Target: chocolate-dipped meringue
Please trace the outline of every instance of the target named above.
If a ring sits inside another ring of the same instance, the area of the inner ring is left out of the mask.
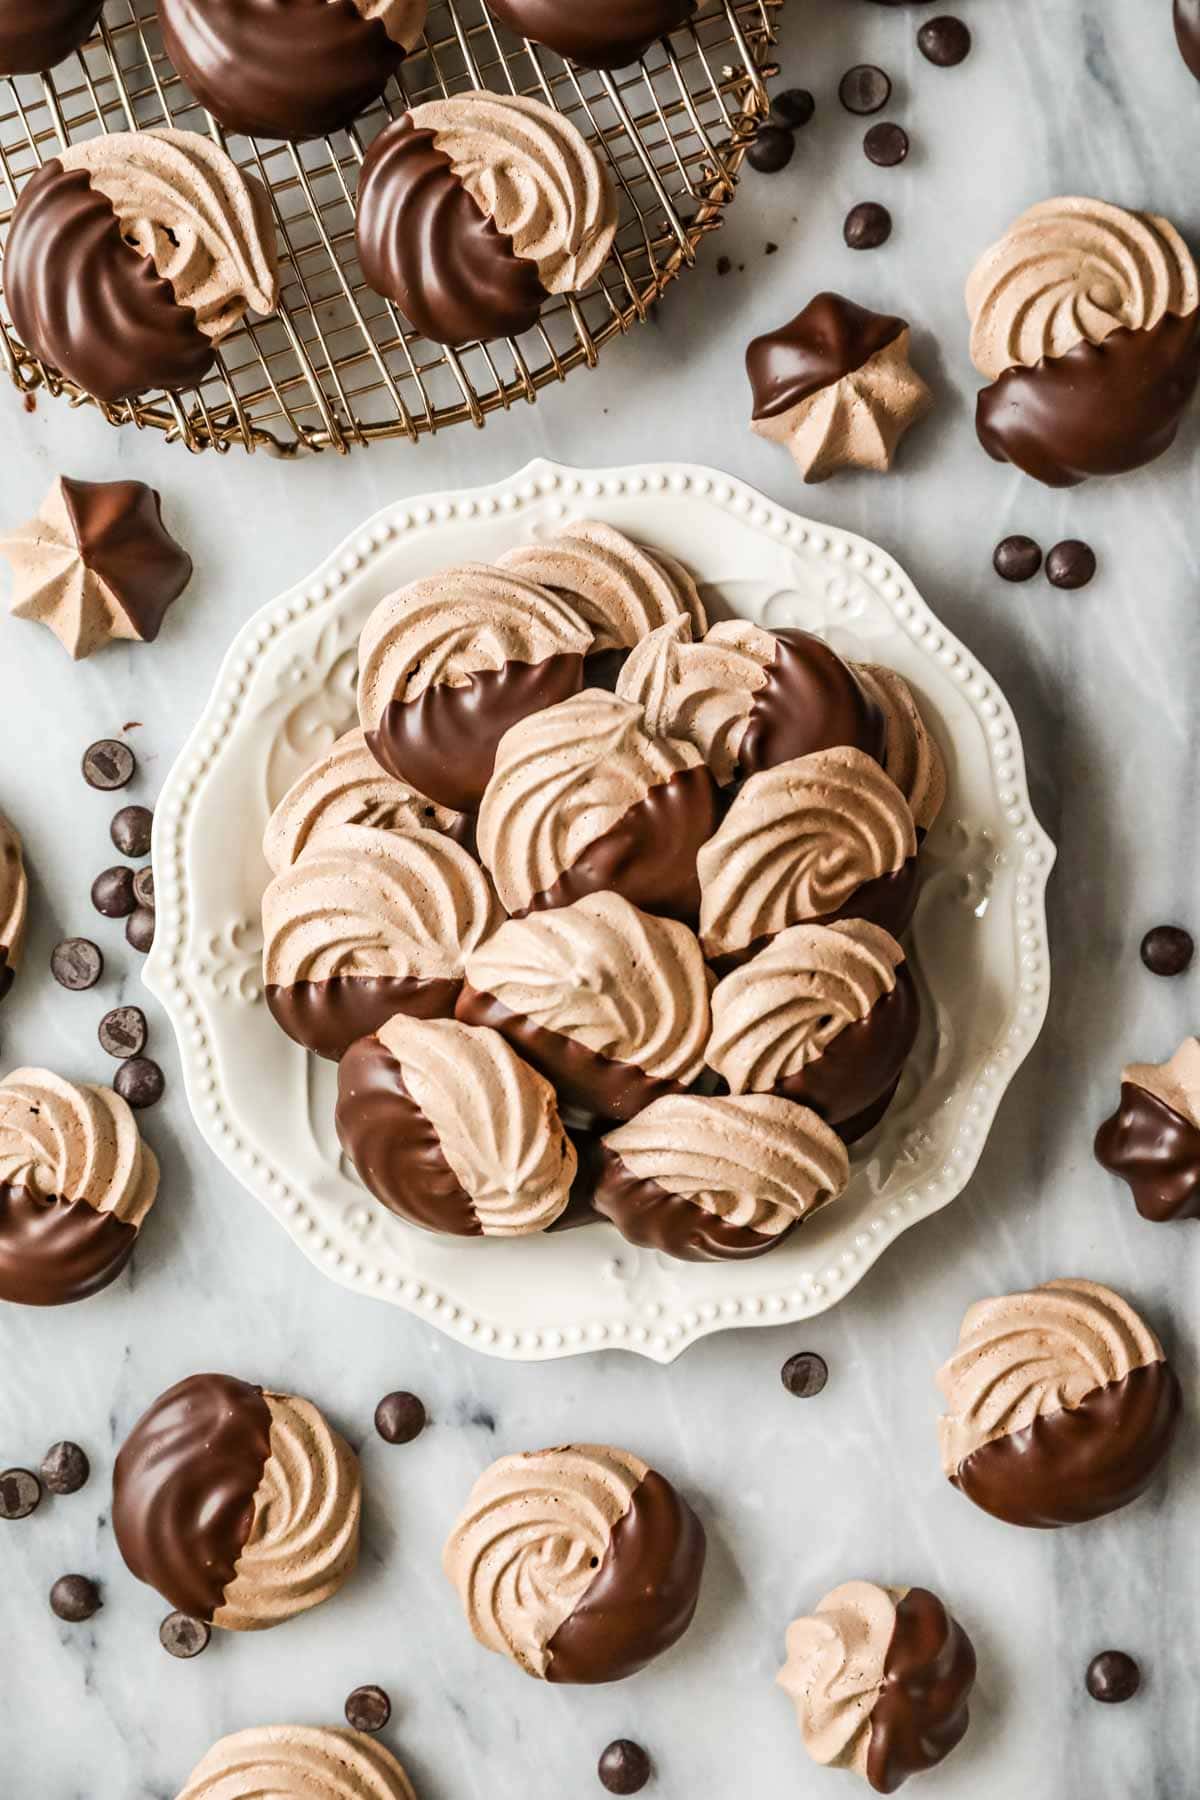
[[[467,823],[462,815],[432,802],[384,770],[371,751],[360,727],[341,736],[301,774],[274,809],[264,832],[263,854],[275,875],[293,864],[316,836],[332,827],[349,824],[400,832],[416,828],[441,831],[462,843]]]
[[[1141,466],[1169,449],[1200,377],[1200,278],[1190,252],[1172,223],[1155,215],[1134,213],[1098,200],[1074,197],[1048,200],[1028,209],[977,262],[966,288],[973,362],[991,384],[977,396],[977,432],[984,447],[995,460],[1010,462],[1050,486],[1072,486],[1092,476],[1120,473]]]
[[[47,625],[75,661],[82,659],[114,640],[153,642],[169,608],[189,584],[193,570],[192,559],[164,527],[158,491],[136,481],[93,483],[58,477],[34,518],[19,529],[0,535],[0,556],[7,558],[13,570],[12,615]]]
[[[114,403],[153,388],[178,389],[202,382],[212,365],[215,349],[250,311],[270,315],[278,303],[278,271],[270,209],[265,189],[206,137],[191,131],[116,132],[75,142],[47,162],[21,190],[5,242],[5,295],[15,331],[28,350],[99,400]]]
[[[50,69],[89,39],[100,15],[104,0],[39,0],[32,7],[29,0],[0,0],[0,77],[36,73]]]
[[[565,1211],[577,1165],[576,1153],[562,1126],[552,1086],[521,1059],[499,1033],[450,1020],[421,1020],[398,1015],[352,1046],[340,1063],[336,1125],[341,1144],[370,1192],[394,1213],[428,1230],[459,1236],[514,1237],[545,1230]]]
[[[275,1626],[335,1594],[357,1562],[361,1508],[361,1482],[356,1455],[311,1402],[218,1374],[199,1374],[184,1379],[159,1397],[129,1433],[114,1466],[112,1523],[118,1547],[129,1570],[179,1610],[223,1629],[246,1631]]]
[[[720,980],[712,995],[713,1029],[705,1060],[734,1093],[773,1093],[808,1106],[829,1123],[847,1143],[855,1142],[878,1123],[893,1097],[919,1027],[919,999],[902,948],[888,932],[859,918],[829,925],[800,925],[779,932],[761,952]]]
[[[325,830],[267,886],[262,903],[266,1000],[275,1019],[296,1042],[336,1061],[353,1042],[401,1011],[421,1018],[450,1017],[461,985],[465,957],[493,927],[496,904],[486,879],[470,855],[445,834],[416,828],[397,833],[349,823]]]
[[[747,780],[715,834],[702,847],[697,860],[702,893],[699,933],[709,960],[743,957],[791,925],[862,917],[900,937],[911,918],[917,895],[917,834],[906,800],[883,768],[861,750],[843,747],[820,751],[765,770]]]
[[[576,0],[488,0],[497,17],[519,35],[589,69],[617,70],[640,59],[654,43],[685,25],[696,9],[696,0],[611,0],[602,7],[581,7]]]
[[[445,1546],[442,1566],[458,1593],[473,1634],[485,1648],[508,1657],[532,1677],[558,1683],[595,1684],[619,1680],[635,1673],[677,1643],[693,1620],[704,1566],[707,1539],[699,1519],[670,1482],[628,1451],[584,1443],[501,1458],[480,1475]]]
[[[364,277],[374,290],[393,301],[420,334],[434,342],[452,345],[521,334],[533,328],[548,296],[589,287],[607,259],[616,230],[617,206],[610,180],[594,149],[571,122],[540,100],[479,90],[421,103],[386,128],[371,145],[361,171],[356,212],[357,249]]]
[[[786,1099],[764,1093],[715,1098],[695,1094],[663,1097],[605,1137],[602,1172],[593,1204],[632,1242],[691,1262],[758,1257],[777,1247],[799,1223],[843,1192],[850,1169],[844,1143],[815,1113]]]
[[[398,590],[375,607],[360,636],[358,710],[370,749],[385,769],[443,806],[474,813],[492,773],[498,741],[515,722],[579,691],[593,634],[562,597],[508,572],[481,563],[451,566]]]
[[[11,989],[21,960],[27,920],[28,891],[21,839],[12,823],[0,812],[0,1002],[4,999]]]
[[[856,663],[853,668],[860,684],[881,709],[886,723],[886,746],[882,760],[884,768],[904,796],[912,813],[919,840],[925,836],[936,821],[946,800],[947,772],[940,745],[930,730],[908,683],[898,672],[884,665]]]
[[[177,1800],[263,1800],[310,1800],[317,1794],[324,1800],[417,1800],[410,1781],[395,1757],[374,1738],[358,1730],[288,1725],[250,1728],[222,1738],[210,1749],[193,1771]]]
[[[976,1672],[975,1650],[968,1636],[937,1596],[925,1589],[884,1587],[865,1580],[851,1580],[834,1589],[819,1602],[813,1614],[794,1620],[787,1633],[787,1659],[776,1680],[793,1701],[805,1748],[818,1765],[854,1770],[878,1793],[892,1794],[910,1777],[936,1767],[959,1744],[969,1725],[968,1703]]]
[[[752,429],[757,434],[788,448],[806,482],[820,482],[847,466],[887,472],[901,437],[932,407],[933,395],[909,362],[910,329],[904,319],[877,314],[835,293],[821,292],[786,326],[751,341],[745,357],[753,395]]]
[[[1095,1140],[1095,1154],[1102,1165],[1128,1183],[1140,1215],[1153,1222],[1200,1218],[1200,1041],[1189,1036],[1163,1065],[1133,1064],[1122,1069],[1119,1109],[1100,1127]]]
[[[107,1088],[75,1084],[41,1068],[17,1069],[0,1083],[0,1299],[31,1305],[57,1305],[82,1300],[109,1285],[126,1267],[142,1222],[157,1196],[159,1171],[155,1155],[142,1140],[133,1113],[122,1098]]]
[[[647,911],[694,922],[699,908],[697,853],[715,827],[716,788],[698,750],[683,741],[653,736],[646,728],[641,707],[595,688],[519,721],[502,737],[478,817],[477,846],[506,910],[513,915],[567,905],[587,893],[612,889]]]
[[[347,126],[381,96],[409,52],[419,44],[426,22],[426,0],[283,0],[157,0],[166,55],[202,106],[230,132],[272,139],[302,140],[326,135]]]
[[[664,1093],[684,1091],[701,1076],[709,1027],[709,978],[697,938],[684,924],[643,913],[617,893],[597,892],[559,909],[507,921],[467,959],[465,983],[455,1009],[458,1019],[499,1030],[527,1062],[552,1082],[561,1102],[583,1115],[580,1121],[628,1119]]]
[[[1171,1446],[1181,1404],[1181,1386],[1156,1337],[1121,1296],[1093,1281],[1068,1279],[1049,1282],[1031,1291],[978,1302],[964,1316],[958,1348],[936,1378],[949,1408],[939,1426],[943,1465],[949,1480],[982,1509],[1013,1524],[1050,1529],[1094,1519],[1128,1504],[1146,1490]]]

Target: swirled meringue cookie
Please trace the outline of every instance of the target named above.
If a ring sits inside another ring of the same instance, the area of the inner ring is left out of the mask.
[[[270,315],[278,303],[278,270],[269,202],[265,190],[207,138],[195,132],[164,131],[111,133],[71,144],[43,166],[20,192],[5,245],[5,295],[15,330],[27,349],[99,400],[114,403],[155,387],[172,391],[202,382],[212,365],[214,350],[240,323],[247,311]]]
[[[0,1080],[0,1299],[41,1307],[84,1300],[113,1282],[128,1262],[139,1230],[156,1197],[159,1179],[158,1161],[140,1135],[134,1115],[124,1100],[108,1088],[73,1083],[45,1069],[23,1068]]]
[[[366,1035],[398,1011],[424,1018],[449,1017],[459,992],[465,958],[493,926],[496,905],[486,879],[470,855],[446,835],[414,827],[401,833],[346,823],[324,830],[267,886],[262,903],[264,942],[263,965],[267,1002],[276,1021],[298,1043],[336,1061],[356,1038]]]
[[[583,290],[596,279],[611,249],[617,223],[617,204],[610,180],[594,149],[571,122],[540,100],[479,90],[421,103],[386,128],[371,145],[361,171],[356,218],[357,251],[367,284],[397,305],[419,333],[434,342],[452,345],[518,335],[533,328],[549,295]]]
[[[515,1237],[545,1230],[565,1211],[577,1165],[576,1152],[562,1127],[553,1087],[519,1057],[499,1033],[450,1020],[418,1020],[400,1014],[352,1046],[340,1063],[336,1124],[340,1142],[371,1194],[392,1211],[427,1230],[459,1236]]]
[[[1146,1489],[1170,1448],[1181,1404],[1181,1386],[1156,1337],[1121,1296],[1095,1282],[1069,1279],[1049,1282],[1031,1291],[982,1301],[967,1310],[957,1349],[936,1378],[949,1409],[939,1426],[944,1470],[952,1483],[985,1511],[1016,1525],[1050,1528],[1088,1521],[1127,1505]]]
[[[696,9],[696,0],[612,0],[604,7],[581,8],[575,0],[489,0],[490,8],[502,22],[523,37],[548,48],[588,69],[616,70],[639,60],[654,43],[685,25]]]
[[[230,132],[272,139],[302,140],[326,135],[347,126],[382,95],[387,84],[422,38],[427,12],[425,0],[282,0],[157,0],[166,55],[201,104]]]
[[[361,1509],[361,1485],[357,1457],[311,1402],[218,1374],[198,1374],[183,1380],[158,1397],[128,1435],[114,1466],[112,1523],[118,1547],[129,1570],[183,1612],[224,1629],[246,1631],[275,1626],[334,1595],[357,1562]]]
[[[896,671],[885,665],[854,664],[855,676],[868,695],[879,707],[885,719],[885,749],[882,759],[883,767],[906,799],[920,840],[932,827],[944,806],[947,789],[947,772],[940,746],[927,725],[908,682]]]
[[[21,839],[12,823],[0,812],[0,1002],[6,997],[12,987],[21,958],[26,930],[28,894]]]
[[[902,794],[878,763],[859,749],[839,747],[784,762],[749,778],[716,832],[702,847],[697,860],[702,893],[699,933],[709,959],[742,958],[789,926],[802,923],[831,923],[846,916],[866,919],[900,936],[912,917],[917,888],[917,840],[912,815]]]
[[[251,1728],[219,1739],[192,1772],[177,1800],[309,1800],[318,1795],[324,1800],[417,1800],[407,1775],[395,1757],[371,1736],[357,1730],[287,1725]]]
[[[480,1475],[444,1548],[443,1567],[458,1594],[473,1634],[485,1648],[508,1657],[529,1675],[555,1683],[599,1684],[631,1676],[681,1639],[694,1617],[705,1560],[707,1538],[698,1517],[670,1482],[629,1452],[599,1445],[568,1445],[499,1459]]]
[[[787,1659],[776,1680],[794,1704],[804,1746],[818,1765],[854,1770],[878,1793],[893,1794],[907,1779],[939,1765],[961,1741],[969,1725],[968,1703],[977,1668],[972,1641],[936,1595],[925,1589],[885,1587],[857,1579],[836,1587],[819,1602],[813,1614],[795,1620],[787,1632]]]
[[[1070,486],[1096,475],[1117,474],[1140,466],[1169,449],[1200,377],[1200,278],[1188,247],[1170,221],[1091,199],[1072,197],[1048,200],[1029,209],[978,261],[966,286],[973,362],[991,384],[978,395],[976,421],[982,446],[998,461],[1008,461],[1050,486]]]
[[[589,893],[612,889],[646,911],[694,922],[700,902],[696,874],[697,852],[715,828],[716,786],[697,749],[681,740],[655,737],[646,727],[641,707],[595,688],[519,721],[499,742],[494,773],[479,809],[477,838],[479,852],[510,915],[565,906]]]
[[[466,824],[463,815],[435,804],[384,770],[371,751],[361,728],[356,728],[343,735],[300,776],[275,807],[262,839],[264,856],[275,875],[292,865],[318,834],[346,824],[397,832],[415,829],[441,831],[462,842]]]
[[[889,1106],[919,1028],[919,999],[901,947],[884,929],[857,918],[829,925],[799,925],[779,932],[761,952],[723,977],[712,994],[713,1029],[705,1060],[734,1093],[772,1093],[808,1106],[851,1144],[875,1127]]]
[[[443,806],[462,812],[475,812],[492,772],[499,740],[516,721],[579,692],[592,633],[564,599],[508,571],[481,564],[461,564],[409,584],[377,605],[359,639],[358,715],[371,750],[384,768]]]
[[[1154,1222],[1200,1218],[1200,1041],[1190,1036],[1163,1065],[1131,1064],[1122,1070],[1119,1110],[1100,1127],[1095,1140],[1095,1154],[1101,1165],[1128,1182],[1140,1216]]]
[[[850,1176],[847,1154],[841,1139],[813,1111],[777,1096],[758,1093],[718,1098],[694,1094],[663,1097],[603,1138],[603,1168],[593,1204],[629,1241],[689,1261],[740,1259],[764,1254],[778,1246],[796,1225],[842,1193]]]
[[[525,1060],[552,1083],[561,1101],[583,1116],[579,1121],[628,1119],[664,1093],[684,1091],[701,1076],[709,1027],[709,978],[698,940],[684,924],[643,913],[617,893],[590,893],[569,906],[507,921],[467,959],[465,983],[455,1009],[458,1019],[500,1031]]]
[[[50,69],[87,41],[95,27],[103,6],[103,0],[38,0],[37,7],[31,7],[28,0],[0,0],[0,77],[36,73]]]

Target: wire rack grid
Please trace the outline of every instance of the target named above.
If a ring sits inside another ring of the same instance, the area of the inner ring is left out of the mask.
[[[23,391],[42,386],[74,405],[97,405],[111,423],[157,429],[192,450],[346,451],[377,439],[420,436],[462,421],[482,426],[490,412],[527,400],[580,365],[594,366],[605,342],[645,318],[668,284],[695,260],[696,248],[732,198],[746,148],[766,105],[780,0],[702,0],[691,24],[618,75],[585,72],[503,30],[482,0],[432,0],[425,38],[381,101],[349,131],[304,146],[227,137],[191,96],[163,54],[153,0],[110,0],[95,37],[52,75],[0,80],[0,363]],[[3,240],[21,188],[40,165],[69,143],[98,132],[169,126],[208,133],[269,190],[281,255],[281,300],[270,320],[248,321],[222,345],[212,375],[197,389],[105,406],[30,356],[11,330],[3,304]],[[602,153],[619,196],[621,221],[612,255],[592,289],[548,302],[538,326],[522,338],[445,350],[412,332],[394,306],[365,286],[354,252],[354,199],[360,165],[372,136],[412,104],[474,87],[533,96],[571,118]]]

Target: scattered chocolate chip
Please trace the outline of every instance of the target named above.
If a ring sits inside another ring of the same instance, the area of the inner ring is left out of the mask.
[[[844,238],[847,245],[854,250],[869,250],[880,246],[889,239],[892,229],[892,218],[887,208],[876,202],[865,202],[857,205],[847,214],[844,224]]]
[[[638,1744],[630,1740],[616,1740],[608,1745],[599,1759],[598,1772],[600,1782],[607,1792],[618,1795],[632,1795],[641,1791],[650,1780],[652,1769],[649,1754]]]
[[[126,1006],[110,1010],[99,1023],[98,1036],[101,1047],[108,1055],[121,1060],[141,1056],[146,1044],[148,1031],[145,1015],[138,1007]]]
[[[776,95],[771,104],[770,113],[772,122],[788,130],[794,131],[804,128],[813,118],[815,110],[815,99],[810,91],[802,89],[790,89]]]
[[[998,575],[1007,582],[1020,583],[1031,579],[1038,571],[1042,563],[1042,551],[1036,541],[1027,536],[1015,534],[1005,538],[998,543],[993,554],[993,566]]]
[[[125,933],[127,941],[134,950],[141,954],[148,954],[154,942],[156,917],[155,911],[148,907],[139,905],[127,920]]]
[[[864,137],[863,147],[868,160],[879,167],[894,167],[903,162],[909,154],[910,142],[907,132],[899,125],[893,122],[880,122],[869,128]]]
[[[1055,545],[1046,555],[1046,575],[1051,584],[1059,589],[1072,590],[1086,586],[1095,575],[1097,563],[1095,554],[1089,545],[1079,540],[1065,540]]]
[[[384,1729],[391,1718],[391,1701],[385,1690],[375,1684],[357,1687],[346,1699],[344,1711],[347,1722],[352,1729],[367,1732],[375,1732]]]
[[[70,1441],[60,1441],[50,1448],[43,1459],[40,1468],[42,1482],[51,1493],[60,1496],[70,1495],[83,1488],[90,1476],[90,1462],[80,1446]]]
[[[127,786],[136,771],[136,759],[128,746],[116,739],[96,741],[85,751],[81,765],[84,778],[88,785],[97,790],[113,791]]]
[[[761,173],[772,173],[780,171],[790,162],[794,151],[794,139],[791,133],[781,127],[768,124],[759,127],[747,151],[747,160],[752,168]]]
[[[59,1619],[71,1623],[81,1623],[91,1618],[103,1606],[99,1589],[95,1582],[81,1574],[68,1574],[59,1578],[51,1588],[49,1599],[51,1609]]]
[[[427,1424],[427,1413],[424,1404],[416,1395],[406,1391],[396,1391],[388,1394],[379,1402],[374,1417],[376,1431],[387,1442],[393,1444],[406,1444],[418,1437]]]
[[[113,1087],[132,1109],[139,1110],[154,1106],[162,1097],[166,1085],[162,1070],[156,1062],[143,1056],[136,1056],[122,1062],[114,1077]]]
[[[1092,1698],[1106,1704],[1122,1703],[1132,1698],[1140,1688],[1141,1674],[1137,1662],[1126,1653],[1114,1649],[1098,1654],[1089,1664],[1086,1675],[1087,1690]]]
[[[823,1358],[817,1352],[800,1352],[789,1358],[782,1367],[781,1378],[786,1391],[794,1397],[803,1398],[815,1397],[825,1388],[828,1378],[828,1368]]]
[[[155,906],[155,888],[153,868],[149,864],[135,873],[133,884],[134,897],[139,905],[152,910]]]
[[[121,809],[114,817],[110,829],[112,841],[120,853],[131,858],[141,858],[150,853],[153,815],[148,807],[137,805],[131,805]]]
[[[126,865],[117,865],[101,872],[92,884],[91,893],[92,904],[96,911],[108,918],[124,918],[133,912],[137,903],[134,893],[134,871]]]
[[[940,67],[956,66],[965,60],[970,51],[972,42],[970,30],[964,22],[955,16],[943,15],[927,21],[920,26],[917,35],[918,47],[927,60]]]
[[[1195,945],[1190,933],[1179,927],[1163,925],[1151,929],[1144,935],[1140,948],[1141,959],[1148,970],[1157,976],[1173,977],[1185,972],[1193,960]]]
[[[159,1641],[163,1648],[175,1658],[189,1659],[198,1655],[207,1648],[211,1637],[211,1629],[208,1623],[179,1611],[173,1611],[162,1620],[159,1630]]]
[[[868,115],[878,112],[887,104],[892,92],[892,82],[883,70],[873,65],[856,65],[845,72],[839,85],[839,99],[846,110],[857,115]]]
[[[98,947],[90,941],[82,938],[72,938],[58,944],[51,955],[51,971],[55,980],[66,989],[73,991],[84,991],[93,987],[100,981],[104,967],[103,957]]]
[[[0,1520],[16,1521],[26,1518],[35,1511],[42,1497],[41,1483],[31,1471],[21,1468],[10,1468],[0,1473]]]

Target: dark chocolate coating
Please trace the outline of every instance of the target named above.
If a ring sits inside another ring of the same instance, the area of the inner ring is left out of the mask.
[[[457,979],[335,977],[328,980],[266,987],[266,1000],[273,1017],[295,1042],[329,1060],[338,1061],[355,1041],[374,1032],[398,1012],[419,1019],[451,1018],[461,984]]]
[[[109,1213],[101,1213],[83,1200],[45,1199],[22,1186],[0,1183],[0,1300],[35,1306],[61,1305],[85,1299],[113,1283],[129,1260],[137,1235],[137,1228]]]
[[[212,344],[197,327],[193,309],[177,304],[171,285],[157,274],[153,261],[126,243],[109,199],[92,188],[86,170],[67,171],[53,158],[22,189],[5,244],[4,287],[13,327],[26,349],[101,401],[115,403],[154,388],[170,390],[195,386],[205,378],[215,358]]]
[[[1174,0],[1174,28],[1179,49],[1185,63],[1195,78],[1200,82],[1200,0]]]
[[[823,1054],[775,1085],[774,1092],[811,1108],[850,1142],[878,1122],[877,1103],[891,1098],[904,1065],[915,1043],[920,1019],[920,1006],[916,988],[906,962],[897,967],[895,988],[875,1003],[866,1019],[846,1026],[832,1039]],[[853,1137],[843,1128],[853,1123],[856,1128]]]
[[[697,1516],[666,1478],[649,1469],[633,1494],[629,1509],[616,1524],[598,1572],[575,1608],[549,1641],[546,1679],[553,1683],[596,1684],[626,1679],[673,1646],[685,1633],[694,1617],[706,1555],[706,1535]]]
[[[356,233],[359,260],[368,285],[395,304],[420,334],[434,343],[457,345],[520,335],[534,327],[547,297],[536,262],[518,255],[510,238],[496,227],[455,173],[449,159],[435,146],[433,131],[416,128],[407,113],[375,138],[362,165],[357,202]]]
[[[198,1374],[183,1380],[158,1397],[128,1435],[114,1466],[112,1523],[119,1550],[132,1573],[162,1594],[174,1608],[208,1622],[222,1603],[253,1523],[254,1498],[270,1452],[270,1411],[260,1388],[221,1374]]]
[[[959,1744],[969,1724],[968,1699],[976,1675],[976,1658],[971,1640],[934,1593],[913,1587],[897,1605],[895,1625],[885,1660],[883,1685],[871,1711],[866,1779],[877,1792],[892,1794],[910,1777],[937,1766]]]
[[[667,1191],[655,1181],[634,1176],[617,1154],[606,1146],[601,1151],[601,1172],[593,1202],[596,1211],[611,1221],[629,1242],[691,1262],[744,1260],[764,1255],[777,1248],[790,1233],[771,1236],[729,1224],[688,1198]]]
[[[322,136],[349,125],[380,96],[406,56],[378,19],[365,19],[351,0],[158,0],[158,14],[167,56],[198,100],[228,131],[271,139],[301,140]]]
[[[578,0],[487,0],[493,13],[516,33],[588,69],[617,70],[639,60],[655,42],[686,24],[695,10],[696,0],[606,0],[605,4],[584,5]]]
[[[908,328],[906,320],[873,312],[831,291],[817,294],[788,325],[752,340],[746,352],[746,366],[752,389],[754,420],[775,417],[857,370]]]
[[[15,970],[9,961],[9,946],[0,945],[0,1001],[4,1000],[12,988],[15,978]]]
[[[498,670],[480,671],[461,687],[437,682],[410,701],[392,700],[385,708],[376,729],[366,732],[368,746],[383,768],[435,802],[459,812],[476,812],[494,768],[497,744],[509,728],[530,715],[579,693],[583,677],[583,657],[561,652],[537,664],[510,662]]]
[[[88,39],[102,11],[103,0],[0,0],[0,76],[38,73],[52,68]]]
[[[996,461],[1010,462],[1050,487],[1074,486],[1091,477],[1127,472],[1153,460],[1170,447],[1200,379],[1200,313],[1181,318],[1169,313],[1152,329],[1118,329],[1099,346],[1082,342],[1060,357],[1044,359],[1032,368],[1011,368],[977,396],[976,430],[983,446]]]
[[[1181,1388],[1173,1369],[1163,1360],[1136,1368],[1125,1378],[1089,1393],[1080,1406],[1037,1417],[1029,1427],[989,1442],[963,1460],[952,1482],[985,1511],[1020,1526],[1049,1529],[1093,1520],[1129,1504],[1147,1488],[1171,1446],[1181,1405]]]
[[[85,565],[104,582],[143,641],[154,641],[170,604],[185,590],[193,571],[192,560],[163,526],[160,497],[157,491],[137,481],[91,483],[62,477],[62,493]]]
[[[739,770],[747,776],[817,751],[842,746],[856,747],[882,763],[886,747],[886,721],[881,709],[866,694],[849,665],[822,640],[802,630],[786,629],[775,632],[776,650],[762,686],[755,693],[738,752]]]
[[[370,1193],[393,1213],[429,1231],[458,1236],[479,1236],[483,1232],[473,1205],[444,1156],[436,1129],[408,1092],[399,1063],[377,1037],[367,1035],[351,1046],[340,1062],[335,1120],[339,1141]]]
[[[1140,1215],[1153,1222],[1200,1218],[1200,1128],[1158,1098],[1135,1084],[1123,1082],[1119,1110],[1098,1129],[1094,1150],[1100,1164],[1128,1183]]]

